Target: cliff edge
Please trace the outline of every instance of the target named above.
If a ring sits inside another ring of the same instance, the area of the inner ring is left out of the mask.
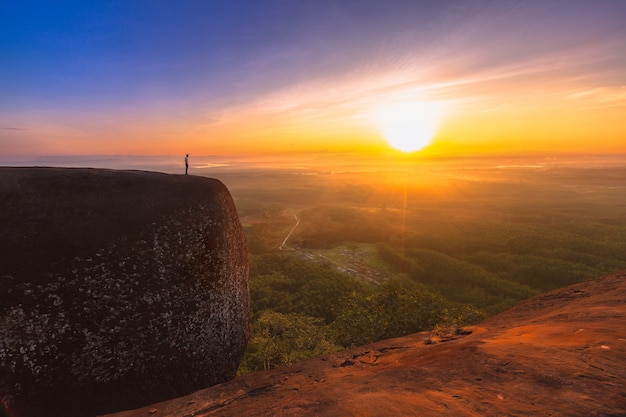
[[[259,416],[473,416],[586,416],[626,417],[626,336],[626,271],[617,273],[538,296],[463,332],[433,337],[428,333],[421,333],[377,343],[277,370],[246,375],[188,396],[136,410],[119,413],[108,417]]]
[[[0,168],[0,375],[0,403],[13,417],[88,416],[136,407],[179,396],[234,378],[250,333],[247,249],[245,239],[231,195],[218,179],[137,171],[46,168]]]

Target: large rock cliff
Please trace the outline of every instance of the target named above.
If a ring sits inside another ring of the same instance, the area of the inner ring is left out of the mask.
[[[250,332],[247,250],[244,237],[231,196],[223,184],[215,179],[134,171],[37,168],[0,168],[0,349],[0,400],[15,416],[86,416],[139,406],[188,393],[233,378]]]

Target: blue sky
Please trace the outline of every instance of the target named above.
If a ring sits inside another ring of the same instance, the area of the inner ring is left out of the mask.
[[[231,96],[233,100],[260,93],[278,84],[292,83],[304,78],[317,77],[352,67],[371,58],[360,55],[364,49],[383,47],[381,43],[395,27],[425,26],[442,11],[419,8],[409,15],[407,8],[415,9],[416,2],[395,3],[358,1],[351,2],[247,1],[187,1],[37,2],[19,1],[3,6],[2,37],[4,91],[25,106],[59,100],[80,105],[103,105],[172,97],[207,99],[207,93],[218,97]]]
[[[594,103],[624,110],[626,50],[626,0],[572,1],[323,1],[27,1],[6,1],[0,12],[0,154],[111,153],[179,153],[177,142],[182,139],[195,152],[233,152],[238,146],[249,149],[272,142],[271,149],[316,149],[316,136],[322,150],[337,142],[338,149],[353,149],[361,144],[374,145],[382,140],[366,122],[367,107],[378,101],[437,100],[453,103],[455,113],[444,140],[454,142],[465,116],[510,106],[517,109],[555,99],[555,106],[572,104],[565,97],[585,97],[585,107]],[[479,118],[465,127],[474,130]],[[554,140],[557,147],[564,142],[560,136]]]

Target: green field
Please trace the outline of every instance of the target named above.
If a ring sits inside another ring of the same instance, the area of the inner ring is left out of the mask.
[[[255,332],[241,372],[280,366],[323,353],[402,334],[446,326],[457,326],[496,314],[538,293],[626,268],[626,167],[618,165],[534,164],[501,164],[494,160],[408,164],[391,169],[347,170],[337,172],[318,170],[269,170],[224,174],[221,178],[232,192],[246,233],[251,259],[250,281]]]

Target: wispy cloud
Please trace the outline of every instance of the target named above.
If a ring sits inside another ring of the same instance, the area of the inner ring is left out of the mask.
[[[625,85],[617,87],[598,87],[574,92],[568,95],[566,99],[575,100],[583,100],[588,104],[587,108],[598,108],[621,107],[626,107],[626,87]]]

